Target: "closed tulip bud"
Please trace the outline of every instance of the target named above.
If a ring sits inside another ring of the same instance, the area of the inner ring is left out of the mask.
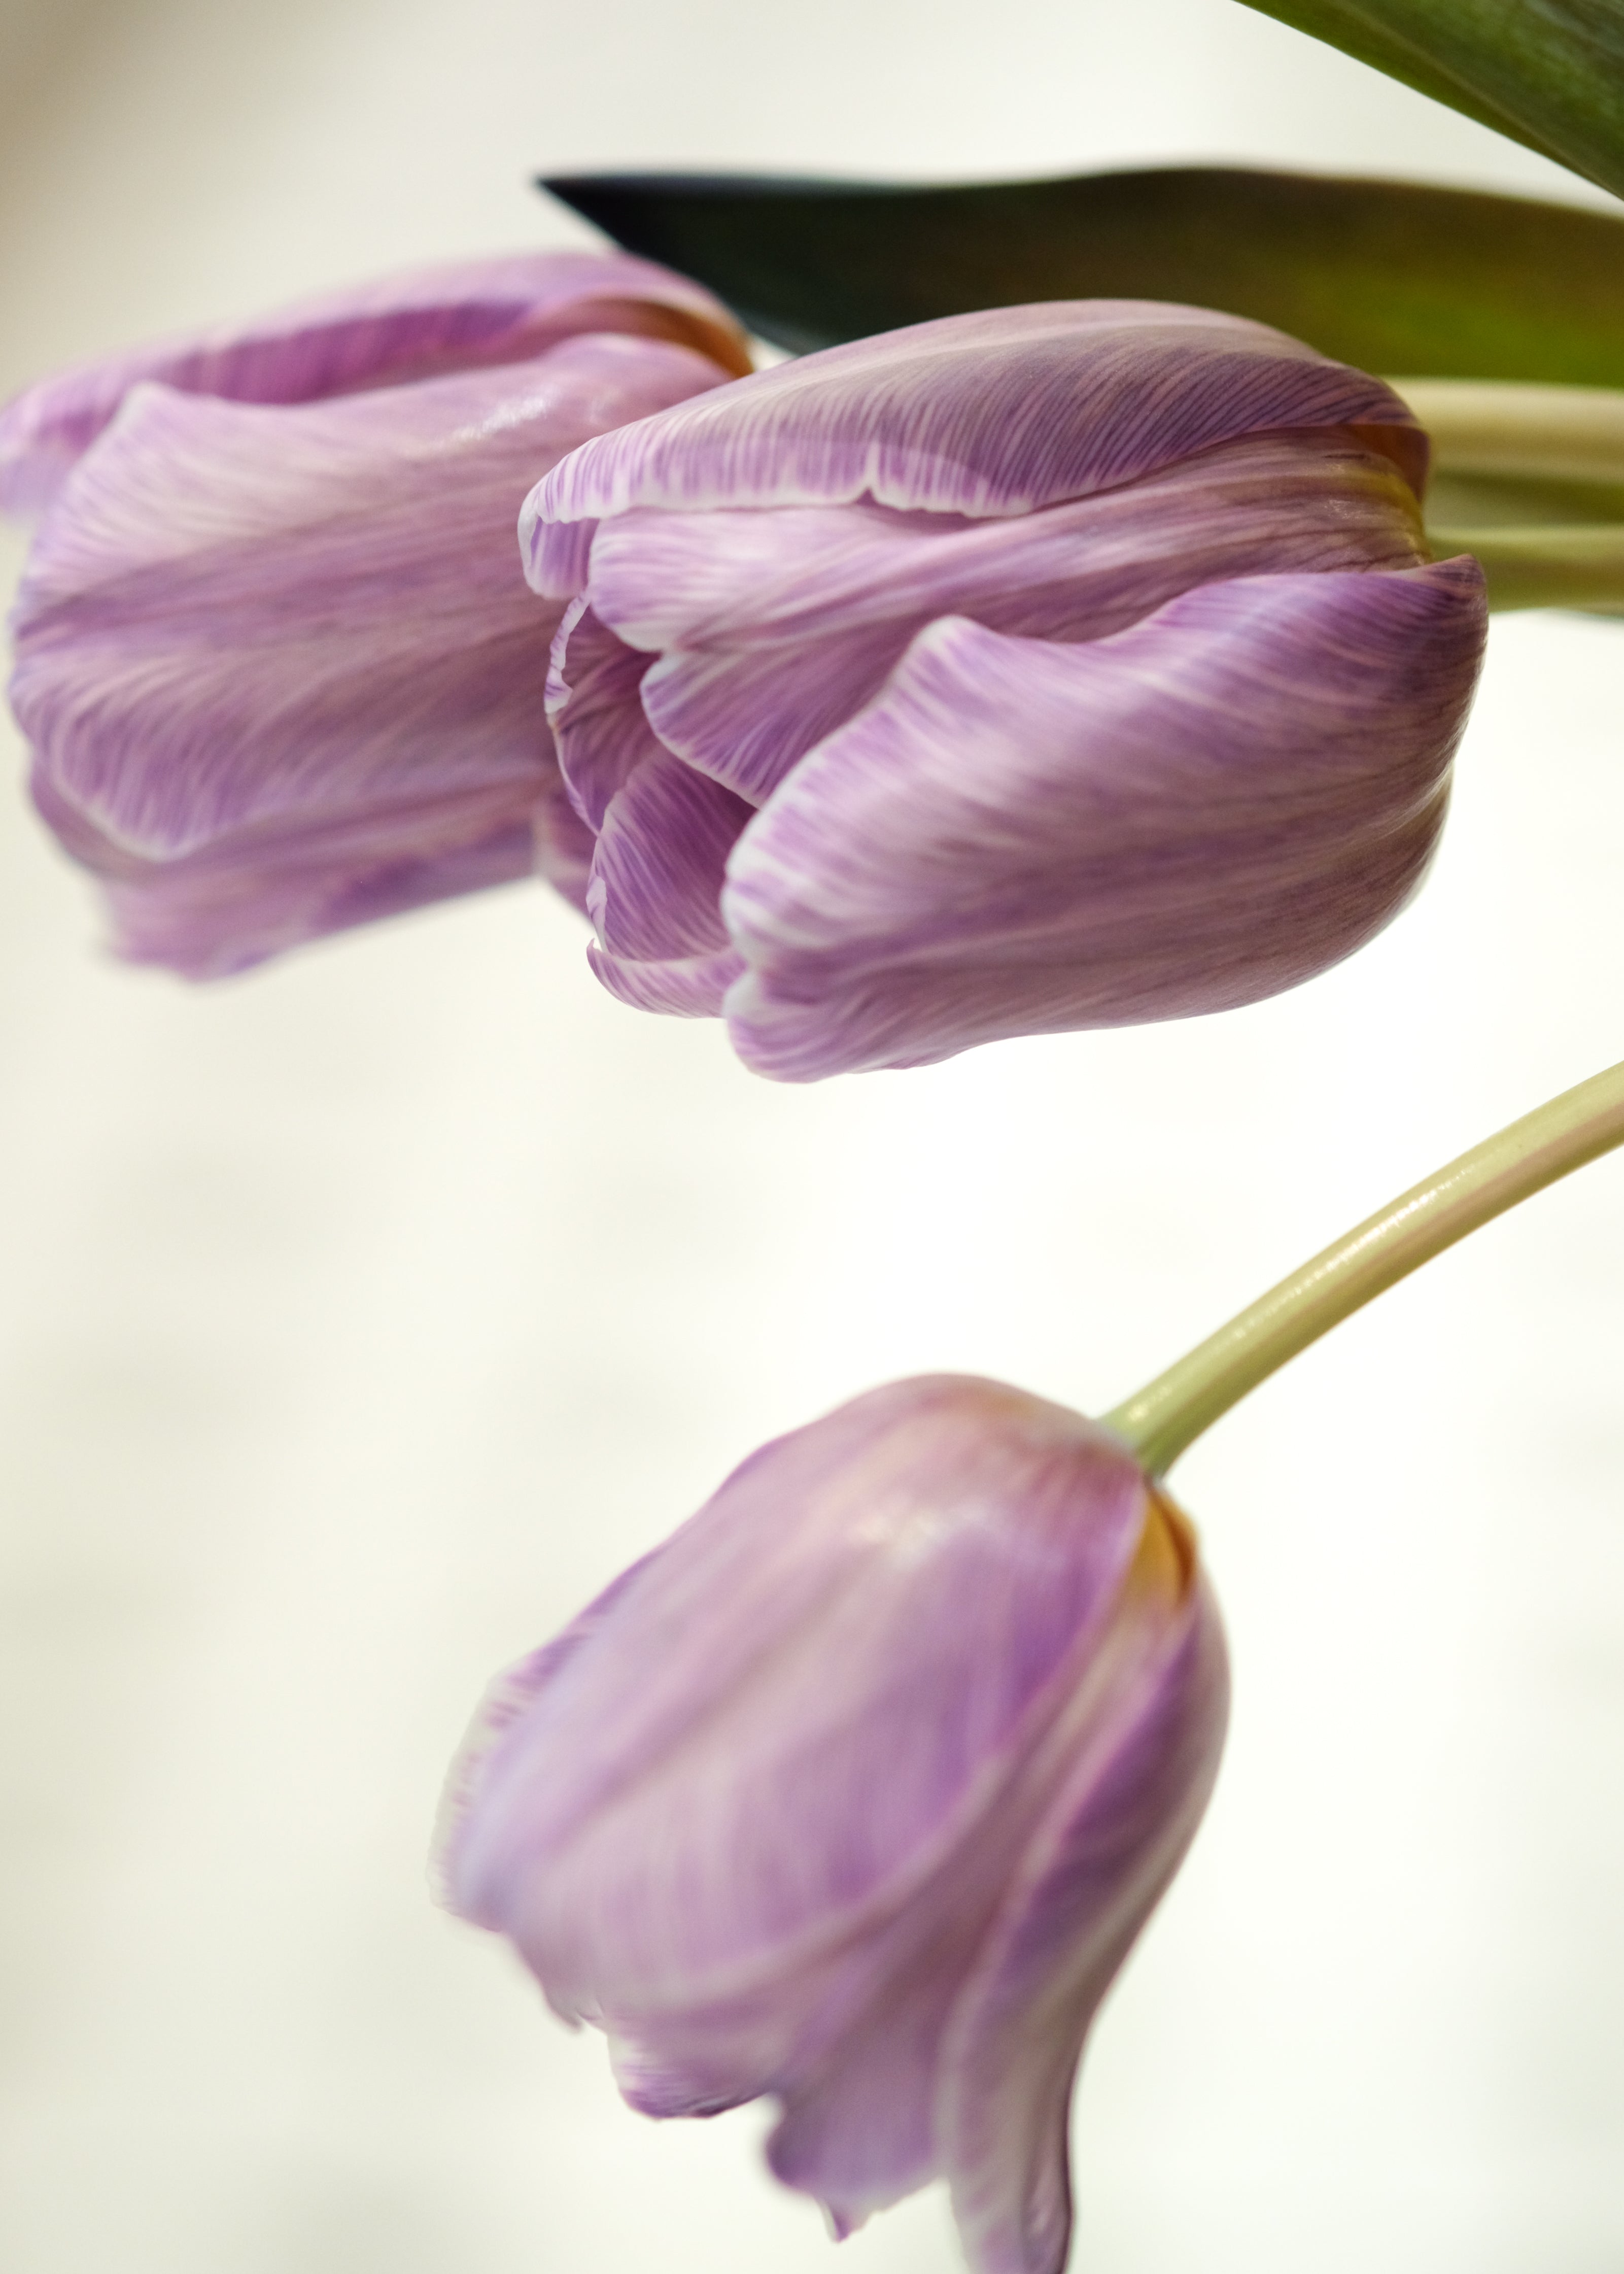
[[[707,293],[651,265],[620,256],[543,253],[462,264],[308,303],[254,326],[115,358],[41,383],[0,412],[0,502],[44,511],[15,611],[14,710],[33,748],[34,798],[67,848],[103,878],[121,951],[200,977],[231,971],[322,932],[538,869],[578,901],[592,845],[562,792],[544,710],[548,646],[561,609],[538,607],[517,572],[513,523],[528,486],[561,456],[603,428],[662,409],[749,367],[736,328]]]
[[[452,1906],[513,1941],[560,2015],[605,2029],[625,2097],[651,2115],[702,2115],[771,2094],[782,2109],[768,2152],[777,2175],[823,2202],[838,2234],[935,2177],[944,2177],[976,2274],[1058,2274],[1071,2228],[1066,2120],[1074,2071],[1094,2011],[1192,1839],[1215,1774],[1228,1698],[1224,1643],[1190,1528],[1116,1435],[1074,1413],[989,1381],[936,1376],[878,1389],[756,1453],[690,1522],[494,1690],[451,1783],[442,1866]]]
[[[584,445],[538,484],[522,528],[537,592],[570,603],[555,643],[550,703],[568,793],[596,840],[586,896],[599,977],[629,1004],[725,1018],[746,1063],[786,1079],[931,1060],[996,1036],[1186,1015],[1240,1005],[1306,979],[1364,943],[1413,892],[1433,847],[1485,637],[1482,579],[1472,561],[1430,561],[1418,516],[1426,440],[1390,389],[1258,324],[1190,307],[1079,301],[961,315],[808,356]]]

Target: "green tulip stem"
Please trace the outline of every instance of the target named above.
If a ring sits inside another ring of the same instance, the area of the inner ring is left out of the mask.
[[[1463,553],[1474,554],[1484,570],[1490,609],[1498,613],[1553,606],[1613,615],[1624,611],[1624,525],[1556,524],[1545,527],[1465,525],[1427,517],[1427,540],[1434,558],[1442,561]]]
[[[1312,1259],[1105,1417],[1105,1424],[1124,1438],[1153,1476],[1161,1476],[1192,1442],[1240,1399],[1336,1324],[1443,1250],[1539,1190],[1624,1142],[1624,1063],[1570,1089],[1493,1135],[1402,1194]]]
[[[1400,378],[1388,382],[1404,399],[1432,439],[1434,472],[1534,478],[1560,482],[1624,484],[1624,390],[1596,387],[1453,379]]]
[[[1392,380],[1432,438],[1434,485],[1426,516],[1428,541],[1436,558],[1470,551],[1485,568],[1491,606],[1497,610],[1558,606],[1613,612],[1624,606],[1624,390],[1585,386],[1417,378]]]

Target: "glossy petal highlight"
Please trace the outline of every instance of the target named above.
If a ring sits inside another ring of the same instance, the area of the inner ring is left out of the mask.
[[[0,510],[32,510],[49,501],[69,471],[138,384],[156,380],[177,391],[247,403],[298,404],[489,365],[529,361],[565,338],[586,332],[617,333],[686,343],[733,375],[751,368],[737,325],[716,299],[698,285],[649,262],[624,255],[554,252],[518,254],[416,270],[310,298],[265,318],[138,349],[70,369],[26,389],[0,411]]]

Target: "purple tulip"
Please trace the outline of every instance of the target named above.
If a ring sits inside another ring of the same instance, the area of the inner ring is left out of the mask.
[[[1481,575],[1470,559],[1432,564],[1418,518],[1426,440],[1390,389],[1259,325],[1191,307],[1083,301],[961,315],[807,357],[584,445],[539,483],[521,527],[536,591],[570,604],[556,641],[550,702],[568,794],[596,840],[586,896],[600,978],[634,1005],[725,1018],[747,1064],[785,1079],[932,1060],[996,1036],[1192,1014],[1248,1002],[1306,979],[1365,942],[1414,891],[1434,845],[1485,638]]]
[[[663,409],[749,367],[736,328],[711,297],[678,276],[623,256],[544,253],[463,264],[309,303],[247,328],[130,353],[41,382],[0,411],[0,501],[45,509],[16,606],[12,704],[34,751],[34,799],[66,847],[104,879],[119,948],[199,978],[232,971],[320,933],[538,869],[579,902],[593,847],[563,793],[544,711],[548,647],[562,609],[538,607],[515,566],[513,523],[529,486],[565,453],[605,428]]]
[[[995,1382],[944,1375],[885,1387],[757,1451],[667,1543],[623,1575],[562,1635],[496,1685],[453,1779],[443,1868],[453,1908],[513,1940],[560,2015],[605,2029],[625,2097],[650,2115],[708,2114],[768,2093],[782,2105],[768,2152],[777,2176],[823,2202],[837,2233],[942,2175],[977,2274],[1059,2274],[1071,2226],[1066,2133],[1071,2082],[1094,2013],[1192,1839],[1216,1772],[1228,1698],[1222,1634],[1189,1526],[1114,1434],[1076,1414]]]

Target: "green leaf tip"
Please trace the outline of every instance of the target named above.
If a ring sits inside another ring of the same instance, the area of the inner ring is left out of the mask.
[[[1311,34],[1569,168],[1617,194],[1624,194],[1624,0],[1242,0],[1246,4]]]

